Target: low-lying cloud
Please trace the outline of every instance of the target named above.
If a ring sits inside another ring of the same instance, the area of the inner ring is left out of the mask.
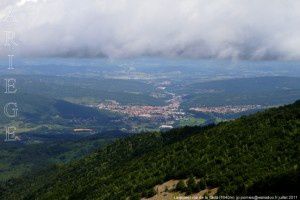
[[[1,0],[0,7],[0,19],[4,19],[5,15],[12,9],[17,22],[8,24],[2,21],[0,29],[0,37],[3,44],[5,36],[4,31],[15,29],[18,45],[14,51],[23,56],[95,57],[100,56],[112,57],[163,56],[206,58],[263,59],[300,59],[300,1],[296,0],[174,0],[44,0]],[[0,55],[7,55],[7,50],[1,46]]]

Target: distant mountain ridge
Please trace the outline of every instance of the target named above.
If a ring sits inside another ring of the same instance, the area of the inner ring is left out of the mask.
[[[115,116],[108,112],[99,111],[94,108],[89,107],[71,103],[63,100],[59,100],[52,98],[34,94],[30,94],[22,92],[17,93],[12,95],[8,95],[3,93],[0,94],[0,104],[4,106],[7,103],[12,102],[16,102],[18,105],[18,116],[12,119],[5,116],[4,112],[0,112],[0,124],[4,125],[13,121],[25,123],[29,123],[38,125],[41,124],[50,124],[59,125],[74,126],[74,123],[69,121],[74,119],[88,121],[93,121],[98,123],[98,125],[102,125],[106,124],[115,118]]]
[[[183,100],[183,107],[210,106],[235,105],[251,105],[255,104],[262,105],[277,105],[288,104],[293,102],[300,98],[300,77],[284,77],[276,76],[274,77],[265,77],[243,78],[213,81],[188,84],[183,89],[176,91],[182,94],[185,94]]]

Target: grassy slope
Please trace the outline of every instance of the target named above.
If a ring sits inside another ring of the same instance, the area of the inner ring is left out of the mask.
[[[138,135],[118,141],[104,149],[69,165],[59,167],[38,176],[10,181],[7,186],[3,186],[0,198],[9,199],[122,199],[128,197],[134,199],[146,195],[153,186],[174,178],[178,179],[185,178],[192,174],[199,178],[204,178],[208,186],[218,186],[221,194],[243,194],[259,192],[266,182],[271,179],[276,186],[278,180],[286,180],[281,187],[287,190],[277,192],[269,182],[269,191],[277,193],[296,192],[295,185],[299,184],[299,179],[295,179],[299,173],[300,147],[300,101],[295,104],[270,110],[246,117],[241,118],[231,122],[222,123],[214,127],[200,128],[181,128],[164,134],[158,133],[153,133]],[[285,179],[286,175],[293,179]],[[289,189],[284,187],[289,184]]]

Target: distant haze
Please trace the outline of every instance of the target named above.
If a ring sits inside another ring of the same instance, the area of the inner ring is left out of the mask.
[[[300,60],[300,1],[295,0],[154,0],[17,0],[0,0],[0,19],[4,19],[5,15],[12,9],[17,21],[14,25],[0,22],[0,41],[4,44],[6,30],[15,30],[19,46],[14,50],[19,56],[50,57],[54,56],[63,57],[107,57],[111,58],[149,56],[159,56],[207,58],[253,59],[257,60],[264,59],[275,59]],[[0,49],[0,56],[7,56],[7,51],[2,45]]]

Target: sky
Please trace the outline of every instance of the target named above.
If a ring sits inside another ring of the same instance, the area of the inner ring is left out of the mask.
[[[300,60],[300,0],[294,0],[83,0],[0,0],[0,7],[0,56],[5,56],[11,53],[26,57],[96,57],[123,58],[145,56],[157,56],[195,58],[207,58],[265,60]],[[18,45],[9,50],[4,46],[6,38],[7,31],[15,32],[15,40]],[[5,20],[10,12],[14,18],[14,22]]]

